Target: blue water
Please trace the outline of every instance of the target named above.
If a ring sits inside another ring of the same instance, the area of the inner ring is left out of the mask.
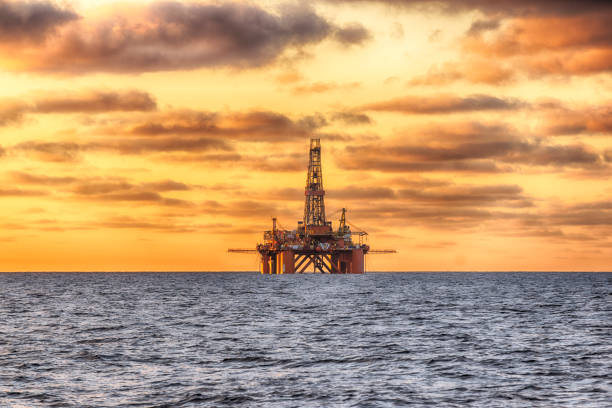
[[[612,407],[612,273],[389,273],[346,276],[330,275],[267,276],[235,273],[57,274],[0,274],[0,407],[393,407],[397,406],[558,407]]]

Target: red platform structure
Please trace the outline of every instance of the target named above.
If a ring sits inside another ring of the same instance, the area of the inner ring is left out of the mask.
[[[260,254],[260,273],[265,274],[291,274],[312,272],[317,273],[342,274],[365,274],[365,255],[369,253],[394,253],[394,250],[383,250],[373,251],[362,239],[368,234],[363,231],[352,231],[346,221],[346,209],[343,208],[337,231],[333,230],[331,221],[326,221],[324,200],[325,192],[323,188],[320,139],[311,139],[310,144],[309,161],[305,192],[304,216],[302,221],[298,221],[297,230],[278,229],[277,218],[273,218],[272,230],[264,231],[264,242],[257,245],[256,249],[230,249],[229,252],[242,253],[251,253],[256,252]],[[353,236],[357,236],[359,241],[353,242]]]

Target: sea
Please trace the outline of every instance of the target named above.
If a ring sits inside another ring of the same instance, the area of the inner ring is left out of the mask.
[[[0,407],[405,407],[612,407],[612,273],[370,273],[363,275],[263,275],[252,273],[0,273]]]

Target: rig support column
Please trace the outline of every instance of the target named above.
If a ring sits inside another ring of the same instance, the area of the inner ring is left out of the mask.
[[[266,254],[261,254],[261,273],[264,274],[270,274],[270,257]]]
[[[352,250],[351,273],[354,274],[361,274],[365,273],[364,268],[364,258],[363,249],[359,248],[360,249],[356,249]]]
[[[277,273],[282,274],[295,274],[294,251],[290,250],[284,250],[279,253],[280,261],[278,262],[279,270]]]

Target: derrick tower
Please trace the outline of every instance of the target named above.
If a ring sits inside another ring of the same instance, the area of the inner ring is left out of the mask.
[[[322,226],[326,225],[324,198],[325,192],[323,188],[321,160],[321,150],[320,139],[311,139],[309,157],[309,163],[305,191],[305,199],[303,225],[307,227],[310,226]]]

